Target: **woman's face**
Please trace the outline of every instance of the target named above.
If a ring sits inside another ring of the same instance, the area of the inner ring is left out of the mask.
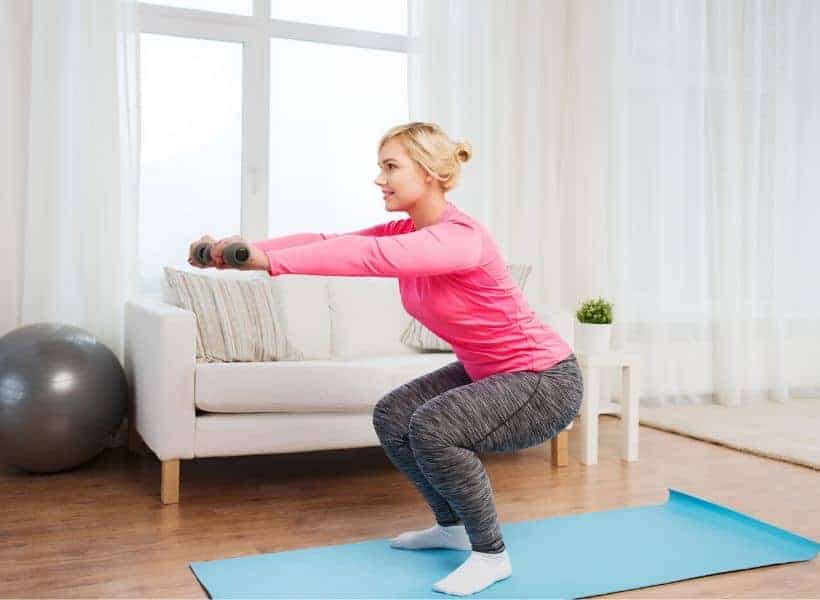
[[[426,171],[409,157],[401,144],[395,137],[385,143],[379,153],[378,159],[380,172],[375,182],[382,190],[386,211],[405,211],[419,200],[429,193],[429,183],[432,179]]]

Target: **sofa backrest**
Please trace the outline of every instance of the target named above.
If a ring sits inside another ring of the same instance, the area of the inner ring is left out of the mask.
[[[401,342],[401,335],[413,319],[402,306],[397,279],[385,277],[314,276],[306,275],[282,275],[277,277],[281,288],[283,303],[288,311],[287,322],[296,331],[305,330],[315,320],[317,329],[325,320],[326,316],[316,300],[322,296],[322,284],[326,285],[328,320],[329,353],[335,358],[349,358],[384,355],[414,354],[421,351]],[[573,341],[573,327],[571,314],[552,310],[549,306],[530,304],[538,316],[572,345]],[[524,296],[529,301],[528,293],[534,293],[525,286]]]
[[[359,277],[286,274],[271,279],[277,290],[281,321],[292,345],[303,353],[305,359],[351,358],[384,355],[414,354],[421,351],[403,344],[399,339],[412,318],[402,306],[397,279],[387,277]],[[574,341],[572,315],[552,311],[547,307],[531,304],[536,313],[572,345]],[[206,271],[208,276],[249,279],[256,278],[248,272],[211,270]],[[163,277],[162,282],[163,301],[180,306]],[[532,292],[525,287],[525,298]]]
[[[275,277],[271,283],[277,286],[280,310],[279,314],[284,328],[292,345],[303,353],[305,359],[330,359],[333,355],[331,340],[332,324],[327,282],[325,277],[299,274],[288,274]]]
[[[385,277],[358,277],[326,276],[330,301],[331,345],[333,356],[347,358],[363,356],[414,354],[420,351],[400,342],[401,335],[412,320],[400,301],[398,279]]]

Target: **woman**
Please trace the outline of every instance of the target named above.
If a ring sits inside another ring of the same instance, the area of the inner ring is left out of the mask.
[[[453,143],[436,124],[416,122],[391,128],[380,141],[378,155],[379,175],[374,182],[382,189],[386,210],[407,212],[410,217],[343,234],[304,233],[251,243],[251,259],[245,268],[266,270],[273,276],[285,273],[397,277],[404,309],[451,346],[458,360],[398,387],[379,400],[373,412],[373,426],[390,461],[408,477],[430,505],[437,523],[429,529],[404,533],[391,540],[391,546],[404,549],[447,548],[473,550],[467,560],[445,578],[433,584],[433,590],[455,595],[471,595],[511,575],[511,564],[498,524],[491,485],[477,452],[506,452],[541,444],[561,432],[579,412],[582,394],[582,375],[570,345],[536,317],[507,271],[506,263],[485,227],[451,204],[444,196],[457,183],[461,163],[470,159],[470,145]],[[235,236],[217,242],[212,251],[212,267],[226,268],[221,253],[226,244],[243,239]]]

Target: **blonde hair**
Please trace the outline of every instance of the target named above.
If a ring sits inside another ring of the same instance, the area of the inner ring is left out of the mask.
[[[461,169],[460,162],[466,162],[472,157],[472,148],[469,142],[465,141],[456,143],[451,140],[436,123],[424,122],[411,122],[394,127],[387,131],[379,142],[378,148],[379,152],[386,142],[393,138],[398,139],[411,159],[417,163],[434,178],[439,181],[443,191],[450,191],[458,181]]]

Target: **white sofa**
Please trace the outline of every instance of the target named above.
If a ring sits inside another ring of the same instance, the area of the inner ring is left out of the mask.
[[[399,339],[410,319],[402,306],[395,278],[281,275],[282,309],[289,338],[304,353],[304,360],[292,361],[212,363],[199,362],[196,357],[196,314],[178,306],[166,287],[161,295],[131,298],[125,305],[125,367],[131,391],[129,411],[129,447],[147,446],[162,462],[161,499],[164,504],[179,502],[179,460],[206,457],[298,452],[380,445],[372,424],[372,410],[380,398],[399,385],[457,359],[452,352],[422,352],[406,346]],[[574,342],[574,314],[568,311],[551,311],[548,307],[530,304],[537,315],[572,346]],[[552,465],[567,465],[567,431],[552,440]]]

